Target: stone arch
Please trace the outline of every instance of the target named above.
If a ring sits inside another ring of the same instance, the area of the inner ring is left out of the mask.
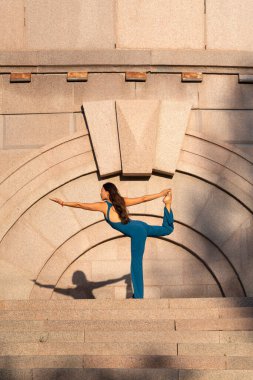
[[[48,201],[49,195],[89,202],[94,200],[94,195],[101,185],[97,180],[97,171],[88,134],[78,133],[69,138],[64,138],[39,150],[25,159],[0,179],[0,191],[1,213],[0,237],[1,285],[3,292],[3,298],[16,299],[29,298],[33,287],[32,278],[38,278],[48,263],[50,269],[61,268],[62,263],[57,253],[67,240],[72,241],[74,235],[78,237],[76,244],[83,249],[86,238],[90,245],[99,230],[101,242],[109,238],[115,233],[106,225],[101,228],[97,228],[100,221],[98,214],[82,210],[62,209]],[[248,296],[253,295],[253,290],[248,271],[249,265],[249,245],[242,246],[241,234],[252,236],[251,162],[248,157],[226,145],[206,138],[200,134],[194,133],[185,135],[173,181],[174,197],[174,210],[176,227],[169,244],[184,244],[190,250],[191,244],[199,245],[199,249],[195,248],[191,251],[198,254],[211,269],[223,287],[225,295],[243,295],[243,287]],[[156,201],[132,209],[134,215],[141,215],[141,219],[151,223],[162,215],[162,205]],[[136,186],[135,191],[153,192],[153,188],[163,188],[168,180],[153,173],[148,184],[148,188]],[[127,183],[121,182],[122,192],[127,189]],[[113,179],[119,183],[118,175]],[[242,247],[239,254],[237,246]],[[223,204],[223,209],[217,206]],[[87,231],[84,236],[81,231]],[[79,241],[81,235],[84,240]]]
[[[182,247],[191,255],[192,255],[203,264],[202,271],[206,268],[211,275],[215,280],[220,290],[221,295],[226,296],[236,295],[239,296],[245,295],[244,289],[240,278],[228,259],[223,252],[205,237],[194,231],[188,226],[178,224],[177,227],[177,232],[179,239],[164,237],[154,238],[159,239],[176,246]],[[89,235],[93,233],[94,225],[87,227],[83,230],[75,234],[74,239],[78,239],[82,242],[74,245],[70,238],[57,249],[50,257],[41,270],[38,276],[38,281],[43,283],[47,282],[56,286],[69,267],[77,260],[95,247],[101,246],[109,240],[122,238],[126,238],[121,234],[114,230],[109,239],[100,240],[100,236],[96,233],[96,239],[90,244],[85,245],[89,240]],[[52,296],[53,288],[42,288],[34,286],[32,290],[29,298],[47,298]],[[153,224],[156,218],[148,217],[143,215],[141,219]],[[70,255],[70,246],[77,246],[81,251],[76,250]],[[188,246],[184,244],[185,233],[190,237]],[[206,252],[212,251],[212,260],[208,260]],[[96,229],[102,231],[105,226],[97,228],[95,223]],[[87,240],[83,244],[83,235]],[[105,222],[97,222],[99,224]]]

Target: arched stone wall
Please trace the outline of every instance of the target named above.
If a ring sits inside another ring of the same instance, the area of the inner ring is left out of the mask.
[[[52,293],[54,286],[73,287],[73,283],[66,284],[67,271],[84,270],[87,274],[88,280],[95,283],[102,280],[100,272],[109,261],[115,271],[115,275],[105,272],[104,281],[125,275],[128,282],[104,287],[96,296],[122,298],[125,294],[125,289],[129,284],[129,269],[130,265],[129,240],[113,229],[101,218],[102,214],[79,209],[63,208],[49,200],[49,197],[59,197],[66,200],[92,202],[97,200],[101,185],[107,180],[99,180],[88,134],[76,133],[72,138],[65,138],[46,146],[22,161],[16,168],[11,170],[0,179],[1,220],[0,227],[0,262],[2,298],[8,299],[48,298],[57,296]],[[174,283],[178,288],[174,294],[183,296],[191,293],[191,286],[199,287],[201,296],[204,286],[211,285],[210,292],[206,291],[205,297],[212,294],[230,296],[253,295],[253,287],[249,272],[252,262],[250,251],[252,236],[252,197],[251,188],[252,166],[247,156],[236,150],[231,150],[231,146],[219,143],[212,139],[208,140],[199,133],[185,134],[176,171],[172,180],[153,173],[148,181],[120,181],[118,174],[110,179],[118,186],[123,196],[135,196],[139,194],[158,192],[165,187],[172,186],[174,194],[173,201],[173,210],[175,218],[175,230],[170,236],[163,238],[149,238],[144,258],[144,276],[146,280],[145,287],[148,297],[173,295],[171,287]],[[161,224],[163,205],[161,199],[128,208],[132,216],[153,224]],[[166,277],[162,272],[168,263],[170,253],[173,273],[184,274],[184,282],[172,282],[168,275],[168,282],[159,283],[159,276]],[[33,279],[51,286],[49,288],[34,286]],[[119,252],[107,247],[112,238],[115,247],[120,246]],[[199,284],[195,281],[200,272],[201,267],[204,274]],[[157,259],[151,258],[155,242]],[[92,266],[93,254],[96,250],[95,257],[97,264]],[[155,263],[156,273],[150,272]],[[182,256],[178,260],[176,253]],[[121,262],[115,266],[120,257]],[[105,257],[100,257],[105,251]],[[83,267],[84,259],[87,265]]]

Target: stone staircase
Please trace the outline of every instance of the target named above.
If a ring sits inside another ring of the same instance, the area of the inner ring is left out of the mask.
[[[62,379],[84,379],[92,380],[101,379],[190,380],[253,380],[253,297],[221,297],[213,298],[127,299],[113,300],[109,299],[51,300],[0,300],[0,379],[31,379],[35,380]]]

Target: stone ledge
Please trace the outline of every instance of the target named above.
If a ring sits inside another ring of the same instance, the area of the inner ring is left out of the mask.
[[[253,54],[249,51],[227,50],[221,50],[181,49],[100,49],[89,50],[31,50],[15,51],[5,50],[1,51],[0,62],[0,66],[9,66],[6,71],[9,72],[11,66],[19,67],[22,66],[53,66],[92,65],[116,65],[120,66],[125,65],[164,65],[173,66],[177,65],[188,66],[192,66],[241,67],[246,68],[253,67]]]

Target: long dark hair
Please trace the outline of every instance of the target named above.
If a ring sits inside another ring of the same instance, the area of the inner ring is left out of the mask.
[[[109,182],[107,182],[103,184],[104,189],[109,192],[109,196],[110,200],[112,203],[123,224],[127,224],[130,220],[128,215],[128,211],[126,207],[124,199],[120,194],[117,188],[114,183]]]

